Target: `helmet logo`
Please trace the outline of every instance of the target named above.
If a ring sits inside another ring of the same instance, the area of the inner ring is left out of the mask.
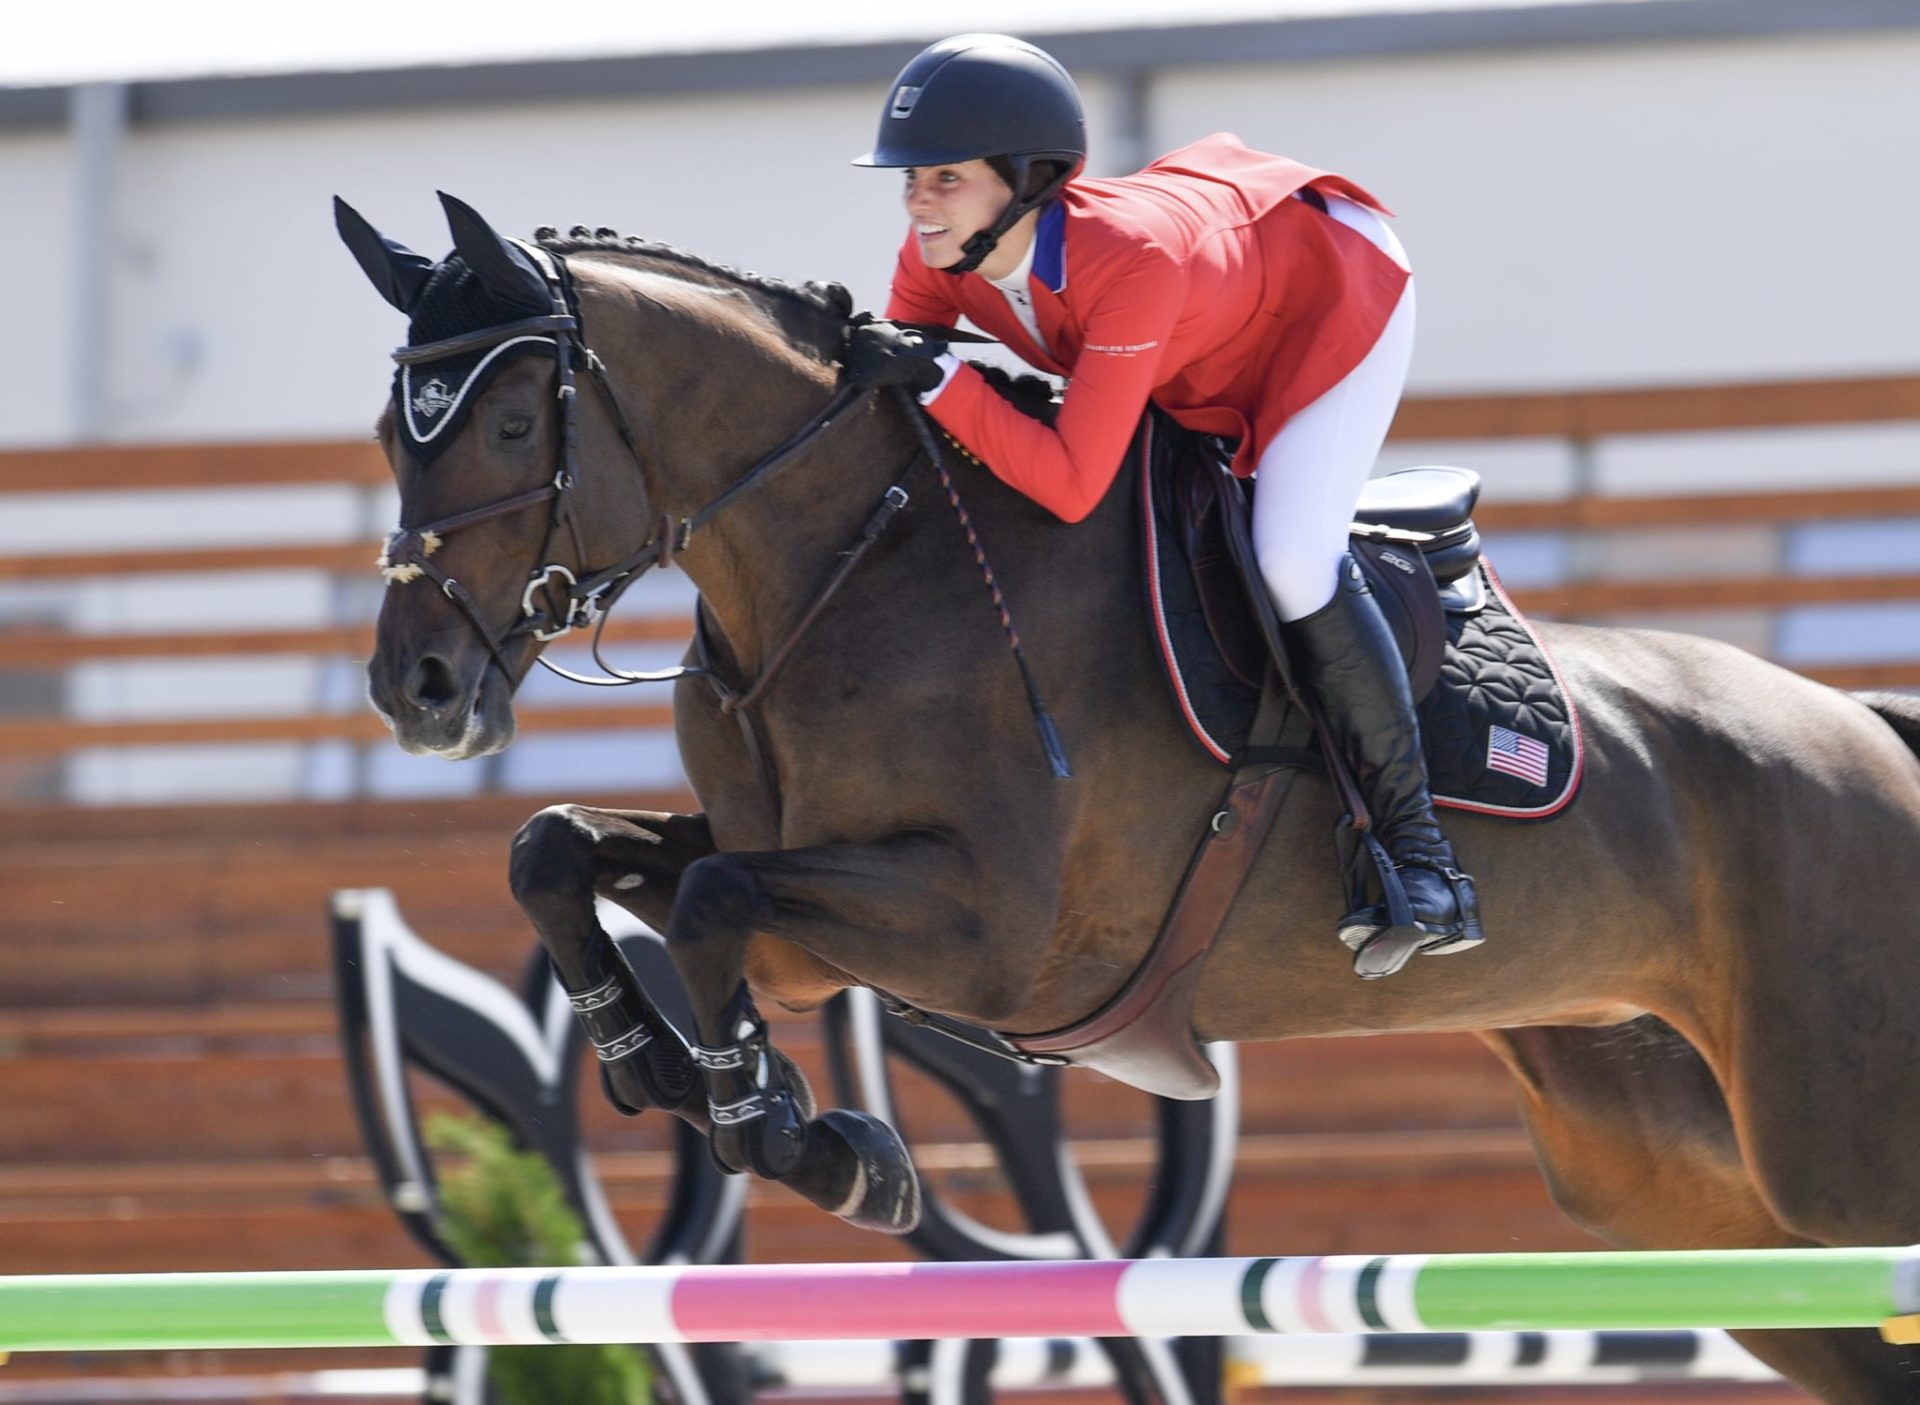
[[[896,118],[907,118],[917,103],[923,90],[922,86],[902,85],[897,88],[890,110],[890,116]]]

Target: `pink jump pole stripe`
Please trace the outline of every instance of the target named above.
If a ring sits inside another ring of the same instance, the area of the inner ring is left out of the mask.
[[[1003,1264],[989,1263],[690,1268],[683,1273],[670,1295],[672,1321],[687,1341],[784,1340],[846,1335],[850,1304],[858,1302],[858,1334],[903,1339],[957,1336],[990,1338],[1030,1334],[1038,1321],[1059,1325],[1064,1334],[1109,1337],[1131,1334],[1117,1307],[1119,1282],[1128,1265],[1117,1260],[1022,1264],[1014,1274]]]

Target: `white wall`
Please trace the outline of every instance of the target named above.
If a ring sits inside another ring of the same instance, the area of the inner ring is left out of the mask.
[[[472,204],[503,232],[526,234],[542,223],[604,225],[681,245],[731,265],[794,278],[841,278],[863,303],[882,303],[898,237],[897,176],[849,165],[870,143],[878,101],[867,90],[805,89],[773,95],[437,110],[421,113],[181,124],[134,130],[125,151],[111,438],[140,441],[358,435],[368,433],[386,394],[389,349],[404,338],[405,322],[374,293],[333,232],[330,197],[338,192],[386,233],[438,258],[450,244],[434,192],[443,188]],[[27,203],[64,229],[69,213],[52,192],[64,173],[46,160],[23,179]],[[59,438],[63,420],[39,417],[19,429],[0,425],[0,444]],[[0,348],[0,368],[31,359],[31,347]]]
[[[854,94],[806,92],[726,102],[586,103],[179,126],[135,134],[128,160],[131,206],[149,212],[158,251],[139,319],[149,375],[152,347],[186,333],[205,343],[208,361],[163,404],[143,405],[118,427],[118,435],[141,439],[367,433],[386,394],[388,348],[404,339],[404,321],[373,292],[333,232],[329,198],[337,192],[390,235],[438,258],[450,245],[434,192],[443,188],[475,206],[504,232],[525,234],[541,223],[609,225],[773,272],[817,273],[855,264],[871,272],[879,247],[870,240],[860,259],[828,258],[831,212],[870,195],[853,170],[833,158],[858,140],[862,104]]]
[[[1920,36],[1884,34],[1489,54],[1169,74],[1154,87],[1154,135],[1164,147],[1225,127],[1251,142],[1351,175],[1395,210],[1420,283],[1420,326],[1413,389],[1501,390],[1845,375],[1920,370],[1920,279],[1913,248],[1920,215]]]
[[[1218,128],[1361,179],[1396,209],[1422,281],[1415,390],[1532,388],[1909,371],[1920,365],[1920,286],[1908,248],[1920,211],[1912,156],[1920,135],[1920,36],[1873,35],[1492,53],[1162,72],[1151,86],[1152,142],[1162,149]],[[846,165],[870,141],[883,75],[870,86],[136,127],[125,148],[113,319],[111,438],[127,440],[341,436],[365,434],[381,402],[400,323],[363,281],[332,232],[327,197],[339,191],[385,231],[437,256],[448,244],[431,192],[448,188],[512,233],[546,222],[604,224],[683,244],[711,257],[783,276],[840,278],[867,304],[881,300],[899,228],[893,176]],[[63,314],[71,196],[62,138],[0,130],[0,247],[14,292],[8,309],[38,333],[0,342],[0,446],[56,442],[67,435]],[[1098,169],[1117,101],[1111,85],[1087,82]]]
[[[71,328],[69,324],[71,167],[67,142],[57,132],[0,133],[0,269],[6,270],[6,314],[12,325],[11,334],[0,341],[0,444],[56,442],[65,436],[69,422],[68,381]]]

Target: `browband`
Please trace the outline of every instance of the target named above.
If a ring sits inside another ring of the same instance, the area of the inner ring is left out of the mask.
[[[547,314],[484,329],[416,346],[398,347],[391,354],[392,360],[402,366],[421,364],[489,347],[519,335],[572,331],[578,328],[578,320],[569,315]]]

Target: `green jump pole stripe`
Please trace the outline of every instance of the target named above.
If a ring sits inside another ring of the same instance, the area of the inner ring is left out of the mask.
[[[1367,1327],[1385,1331],[1390,1325],[1381,1315],[1377,1293],[1383,1273],[1387,1269],[1389,1260],[1385,1258],[1376,1258],[1361,1269],[1356,1288],[1358,1310]]]
[[[447,1273],[438,1273],[428,1280],[420,1292],[419,1315],[425,1332],[436,1344],[453,1344],[453,1339],[447,1331],[441,1312],[441,1302],[447,1286],[448,1278]]]
[[[1910,1251],[1801,1250],[1462,1256],[1432,1259],[1416,1282],[1414,1298],[1418,1315],[1435,1330],[1609,1328],[1653,1329],[1702,1325],[1730,1328],[1821,1327],[1874,1324],[1914,1308],[1897,1301],[1896,1266]]]
[[[391,1270],[273,1274],[113,1275],[68,1275],[0,1279],[0,1350],[105,1350],[333,1346],[345,1344],[386,1345],[396,1340],[386,1324],[385,1303]]]
[[[553,1312],[553,1302],[561,1278],[557,1274],[544,1277],[535,1290],[533,1305],[534,1315],[540,1331],[550,1341],[564,1344],[568,1339],[558,1326]]]
[[[1266,1280],[1278,1260],[1271,1258],[1254,1260],[1242,1278],[1241,1291],[1241,1302],[1247,1325],[1252,1331],[1268,1333],[1278,1330],[1267,1317],[1261,1298]]]

